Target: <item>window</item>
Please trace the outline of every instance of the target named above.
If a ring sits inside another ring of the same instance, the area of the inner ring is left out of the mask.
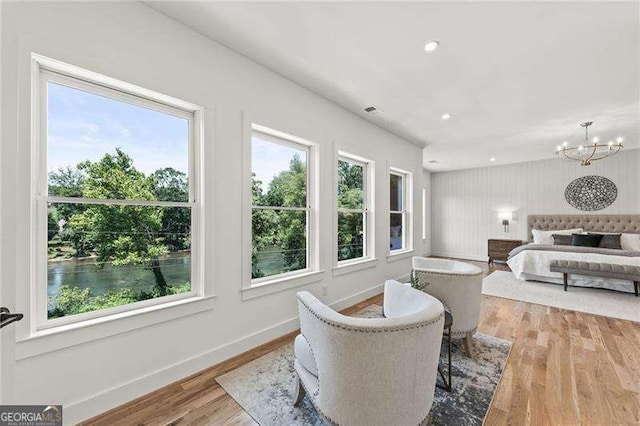
[[[338,265],[352,263],[373,257],[373,223],[371,207],[372,192],[373,186],[371,180],[372,161],[368,160],[345,153],[339,151],[337,165],[337,247],[336,254]]]
[[[411,219],[410,221],[411,203],[410,184],[411,174],[402,170],[391,168],[389,173],[390,203],[390,232],[389,249],[390,253],[408,250],[411,250]]]
[[[309,141],[256,125],[252,125],[251,144],[251,285],[263,284],[276,279],[295,276],[316,269],[315,254],[315,236],[314,227],[312,223],[315,203],[311,180],[313,164],[312,145]]]
[[[40,130],[37,147],[39,170],[36,192],[38,207],[38,259],[42,259],[37,274],[37,328],[45,328],[182,299],[198,295],[200,282],[196,267],[200,253],[198,241],[200,198],[197,189],[199,168],[195,166],[195,147],[200,135],[201,108],[104,77],[91,74],[97,81],[91,81],[83,70],[64,65],[64,73],[38,62],[34,100],[40,106],[33,124]],[[83,78],[71,77],[75,69]]]
[[[427,189],[423,187],[422,192],[422,239],[425,240],[427,239]]]

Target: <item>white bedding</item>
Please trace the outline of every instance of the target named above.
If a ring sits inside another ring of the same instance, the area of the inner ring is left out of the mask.
[[[562,284],[563,280],[562,274],[549,271],[550,261],[554,259],[609,263],[627,265],[640,266],[640,257],[631,257],[607,255],[592,253],[576,253],[557,251],[524,250],[507,261],[508,265],[519,280],[531,280]],[[605,288],[629,292],[633,292],[633,283],[629,281],[618,280],[614,279],[575,275],[570,274],[568,284],[578,286]]]

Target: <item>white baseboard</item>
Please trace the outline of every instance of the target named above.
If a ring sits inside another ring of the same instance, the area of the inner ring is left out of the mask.
[[[284,335],[299,327],[298,318],[294,317],[214,349],[129,381],[107,390],[68,404],[64,405],[64,424],[75,424],[116,407],[165,386],[206,369]],[[339,311],[383,292],[384,284],[379,284],[363,291],[334,302],[329,305],[333,309]],[[396,280],[406,282],[410,279],[408,274]]]
[[[488,256],[483,256],[475,254],[454,253],[442,252],[435,252],[431,255],[441,257],[451,258],[455,259],[464,260],[482,261],[484,262],[488,261]]]
[[[137,378],[107,390],[88,397],[82,400],[64,405],[64,424],[75,424],[128,402],[153,391],[192,375],[265,343],[288,333],[298,328],[298,318],[292,318],[224,345],[212,350],[195,356]]]

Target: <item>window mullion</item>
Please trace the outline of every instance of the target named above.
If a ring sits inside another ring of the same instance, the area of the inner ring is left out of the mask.
[[[268,206],[252,205],[252,209],[276,210],[293,211],[310,211],[312,207],[298,207],[272,206]]]
[[[77,197],[61,197],[49,196],[47,197],[39,197],[38,200],[43,200],[49,203],[72,204],[87,204],[110,205],[124,205],[139,206],[162,207],[193,207],[196,202],[178,202],[153,200],[107,199],[97,199]]]
[[[343,213],[365,213],[368,211],[365,209],[356,209],[342,208],[338,208],[338,212]]]

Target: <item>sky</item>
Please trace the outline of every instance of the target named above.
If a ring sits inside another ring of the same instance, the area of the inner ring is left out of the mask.
[[[147,175],[160,168],[169,167],[188,173],[188,120],[51,82],[48,82],[48,127],[47,168],[48,172],[69,166],[73,167],[84,160],[97,161],[107,153],[115,153],[115,148],[120,148],[132,158],[135,167]],[[263,189],[267,191],[270,180],[280,172],[289,168],[289,163],[296,153],[305,161],[305,151],[264,140],[254,134],[252,138],[252,169],[258,179],[263,182]]]
[[[290,162],[294,155],[297,153],[301,160],[306,161],[306,151],[271,142],[261,139],[259,135],[255,134],[252,137],[252,170],[258,180],[262,181],[262,188],[265,193],[268,189],[268,186],[274,176],[285,170],[289,169]]]
[[[151,173],[160,168],[172,167],[188,174],[188,120],[138,106],[49,82],[48,87],[48,137],[47,168],[49,172],[65,166],[75,166],[80,162],[87,160],[97,161],[107,153],[115,153],[115,148],[120,148],[132,158],[135,167],[146,174]]]

